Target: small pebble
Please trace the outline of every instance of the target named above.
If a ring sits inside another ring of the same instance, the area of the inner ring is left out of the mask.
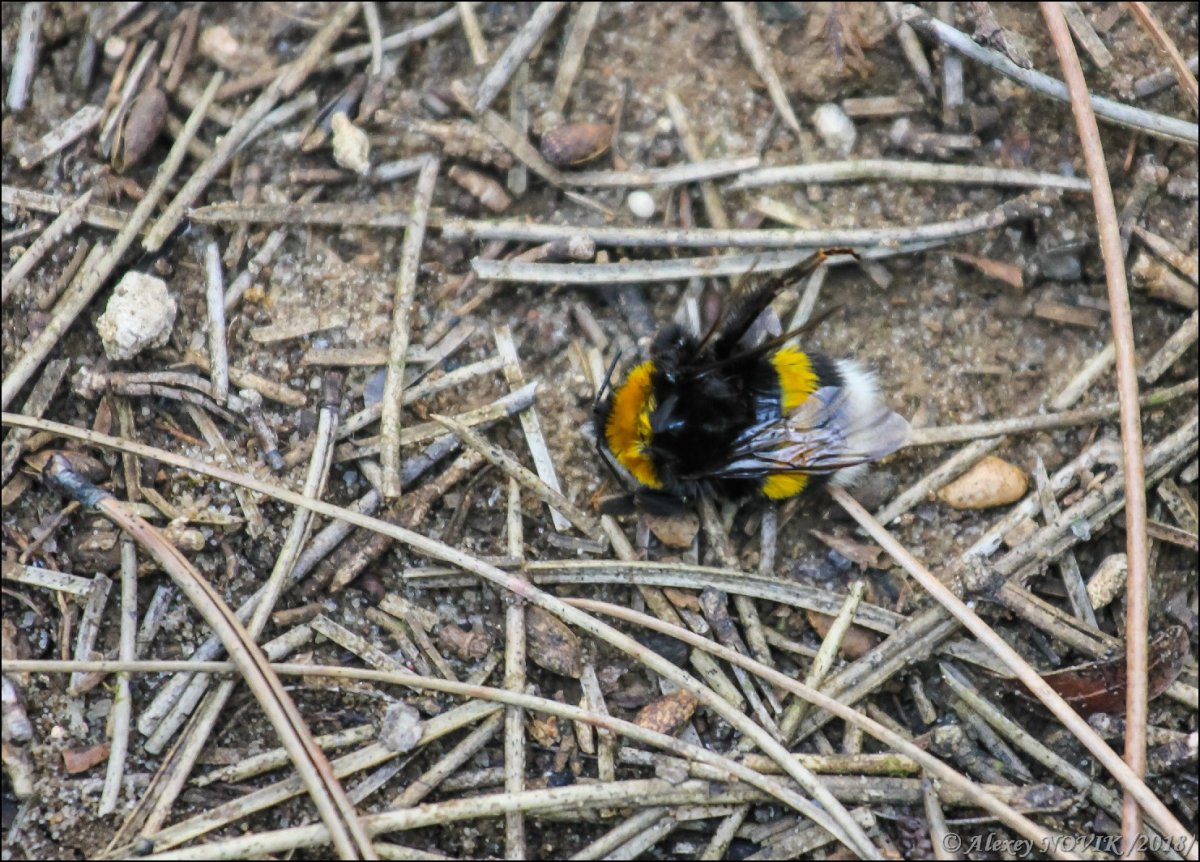
[[[199,53],[227,71],[237,73],[248,71],[250,65],[258,60],[251,51],[244,51],[242,45],[230,29],[224,25],[214,25],[201,32],[197,46]]]
[[[626,202],[629,209],[637,218],[644,220],[648,220],[655,214],[656,206],[653,197],[647,192],[643,190],[637,190],[630,193]]]
[[[175,320],[177,307],[163,280],[131,269],[121,278],[96,325],[106,353],[113,360],[129,360],[148,347],[156,347],[166,344]]]
[[[960,509],[982,509],[1005,505],[1020,499],[1028,489],[1028,481],[1024,472],[1017,467],[995,456],[987,456],[964,474],[942,488],[938,493],[939,499],[951,506]]]
[[[1112,602],[1125,588],[1128,565],[1126,553],[1116,553],[1105,558],[1087,583],[1086,587],[1089,599],[1094,609],[1099,610]]]
[[[853,150],[857,136],[856,126],[839,105],[832,103],[826,103],[818,107],[812,114],[812,121],[826,147],[842,157],[848,156]]]
[[[414,707],[402,702],[397,702],[388,706],[380,726],[379,740],[389,751],[404,752],[412,750],[420,740],[425,729],[419,713]]]
[[[368,137],[364,131],[353,124],[345,113],[337,112],[331,117],[332,141],[332,149],[335,162],[342,167],[365,176],[370,170],[370,145]]]

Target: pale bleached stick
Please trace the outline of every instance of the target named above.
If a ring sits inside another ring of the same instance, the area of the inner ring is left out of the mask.
[[[801,131],[799,122],[789,102],[785,88],[772,64],[764,44],[743,2],[725,2],[723,5],[733,25],[740,43],[750,59],[756,72],[765,84],[773,104],[789,128],[799,137]]]
[[[567,4],[563,2],[544,2],[539,4],[527,22],[513,38],[479,85],[473,104],[473,112],[480,113],[486,111],[507,83],[518,66],[523,63],[534,46],[545,33],[559,13]]]
[[[19,112],[26,107],[38,61],[41,28],[47,4],[43,2],[29,2],[24,5],[21,12],[20,25],[13,53],[12,63],[6,100],[6,106],[10,111]]]
[[[587,2],[579,5],[578,10],[571,24],[558,67],[547,107],[547,113],[561,115],[566,105],[574,81],[579,71],[591,32],[597,20],[602,6],[602,2]]]
[[[117,673],[116,690],[112,708],[113,716],[110,751],[103,789],[97,813],[102,816],[115,812],[125,770],[132,713],[132,695],[128,673]],[[127,537],[121,543],[121,595],[118,658],[123,661],[131,661],[136,659],[137,607],[137,554],[135,542]]]
[[[546,485],[561,493],[561,487],[534,407],[520,413],[519,417],[537,473]],[[495,328],[494,335],[498,353],[504,363],[503,368],[506,379],[511,389],[516,392],[526,383],[510,328],[506,325]],[[550,514],[556,530],[563,532],[570,528],[570,523],[563,515],[551,507]]]
[[[229,377],[228,354],[225,329],[224,281],[219,247],[214,239],[205,243],[203,260],[206,279],[206,297],[208,316],[208,336],[211,386],[213,398],[223,405],[229,397]]]
[[[59,241],[71,235],[82,221],[84,211],[90,202],[95,190],[90,189],[65,208],[60,214],[38,237],[26,250],[3,278],[0,284],[0,302],[7,302],[12,291],[38,264],[48,251]]]
[[[409,317],[415,296],[419,270],[419,262],[429,210],[441,162],[431,156],[420,171],[410,213],[410,222],[402,245],[400,265],[397,281],[386,380],[382,399],[381,422],[381,443],[382,491],[386,500],[395,500],[401,495],[400,454],[401,411],[406,356],[410,339]]]

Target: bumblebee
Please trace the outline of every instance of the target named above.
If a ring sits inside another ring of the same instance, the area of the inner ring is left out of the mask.
[[[656,334],[648,359],[630,369],[620,383],[612,385],[615,360],[593,406],[598,450],[610,467],[621,467],[633,492],[603,505],[605,511],[679,512],[702,494],[785,500],[828,481],[851,485],[871,462],[898,450],[908,440],[909,423],[881,400],[873,375],[852,359],[830,359],[787,344],[792,338],[820,322],[772,339],[761,339],[759,318],[784,285],[813,272],[827,257],[850,250],[829,249],[810,256],[792,269],[740,293],[703,337],[672,324]]]

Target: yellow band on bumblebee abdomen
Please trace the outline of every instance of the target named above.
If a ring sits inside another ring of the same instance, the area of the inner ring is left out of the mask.
[[[787,416],[803,403],[818,388],[818,381],[808,355],[798,349],[787,347],[779,350],[770,358],[777,375],[780,392],[780,411],[782,416]],[[787,471],[769,475],[762,481],[761,492],[770,499],[783,499],[801,494],[808,483],[808,474],[798,471]]]
[[[819,384],[808,355],[795,348],[785,347],[776,352],[770,359],[777,373],[780,389],[780,405],[782,414],[787,415],[805,401],[816,389]]]
[[[772,474],[764,479],[761,488],[762,494],[771,499],[782,499],[798,495],[805,489],[808,481],[808,475],[798,471],[791,471]]]

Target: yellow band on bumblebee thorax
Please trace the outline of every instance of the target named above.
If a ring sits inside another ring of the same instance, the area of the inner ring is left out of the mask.
[[[611,407],[604,430],[607,445],[620,463],[642,484],[654,489],[659,489],[663,486],[652,461],[645,453],[652,439],[651,415],[657,404],[652,388],[653,361],[646,361],[633,368],[624,381],[614,392]]]

